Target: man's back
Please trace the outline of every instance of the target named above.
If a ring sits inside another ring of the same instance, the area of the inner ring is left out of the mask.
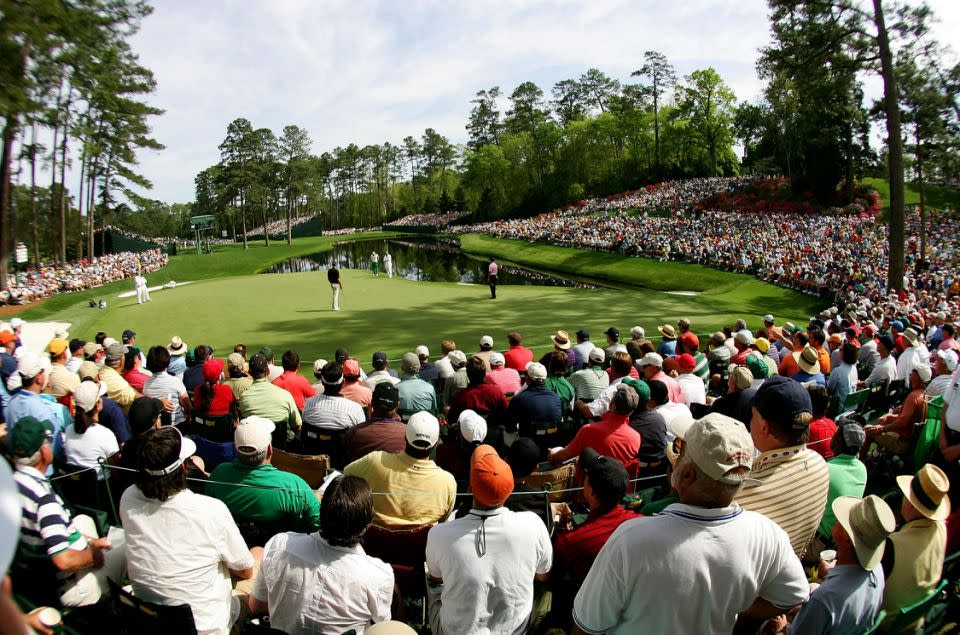
[[[348,429],[344,442],[344,449],[345,461],[349,463],[363,457],[373,451],[382,450],[389,453],[398,453],[404,450],[406,442],[406,425],[398,419],[374,419]]]
[[[363,422],[365,418],[363,410],[358,404],[344,397],[321,394],[306,400],[303,415],[304,426],[333,430],[341,430],[350,428]]]
[[[801,445],[771,450],[760,455],[754,460],[752,472],[735,500],[744,508],[763,514],[781,526],[788,534],[797,556],[802,554],[813,535],[823,516],[829,489],[829,472],[823,457]]]
[[[428,534],[426,557],[429,575],[443,580],[442,604],[440,622],[445,633],[523,633],[532,608],[534,575],[549,572],[552,562],[552,545],[542,521],[532,512],[514,512],[502,507],[488,511],[473,510],[465,517],[435,526]],[[482,555],[478,554],[478,534],[483,538]]]
[[[793,607],[808,597],[808,585],[800,561],[795,557],[786,533],[763,516],[733,506],[709,509],[675,502],[658,515],[624,522],[610,537],[591,569],[574,603],[574,621],[588,633],[606,632],[610,634],[657,633],[719,633],[732,631],[738,614],[760,597],[779,607]]]
[[[437,522],[453,509],[456,491],[456,483],[453,476],[440,468],[431,459],[415,459],[404,452],[397,454],[375,451],[346,466],[343,474],[365,478],[374,493],[374,523],[385,526],[430,524]]]
[[[511,399],[508,409],[509,418],[516,423],[557,422],[562,419],[562,407],[559,397],[553,392],[542,386],[528,388],[518,393]]]
[[[252,521],[264,528],[274,531],[314,531],[319,528],[319,507],[316,495],[302,478],[294,474],[282,471],[269,464],[252,467],[234,461],[220,464],[213,472],[204,493],[224,502],[237,521]]]
[[[437,401],[434,387],[429,383],[415,376],[401,380],[397,387],[399,393],[400,405],[401,410],[414,412],[421,411],[436,412],[437,408]]]

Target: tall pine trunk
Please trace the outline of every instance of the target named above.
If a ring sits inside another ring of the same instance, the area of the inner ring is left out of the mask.
[[[897,291],[902,290],[904,273],[905,217],[904,166],[898,90],[892,55],[881,0],[873,0],[874,14],[884,88],[884,110],[886,115],[890,189],[889,236],[888,288]]]
[[[35,268],[39,270],[40,266],[39,236],[39,232],[40,218],[39,220],[36,192],[36,151],[37,147],[36,130],[36,123],[33,122],[31,132],[30,161],[31,180],[30,185],[30,200],[31,206],[33,257]]]
[[[69,122],[71,99],[71,90],[68,90],[67,97],[64,108],[64,117],[63,134],[60,151],[61,152],[60,165],[60,192],[59,203],[60,225],[60,261],[66,263],[67,222],[66,211],[66,192],[65,183],[67,154],[69,131]]]

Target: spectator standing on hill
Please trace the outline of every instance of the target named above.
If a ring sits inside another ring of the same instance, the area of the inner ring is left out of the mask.
[[[340,311],[339,299],[343,286],[340,272],[338,268],[335,259],[331,264],[327,272],[328,283],[330,284],[332,292],[332,311]]]

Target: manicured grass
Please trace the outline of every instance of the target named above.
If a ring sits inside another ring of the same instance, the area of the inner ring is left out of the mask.
[[[90,338],[101,329],[116,337],[125,328],[137,330],[139,346],[163,344],[179,334],[191,347],[204,342],[224,354],[240,341],[252,351],[269,344],[279,355],[289,347],[299,352],[305,363],[319,357],[330,359],[337,347],[344,346],[366,363],[375,350],[385,350],[393,360],[422,343],[437,352],[442,339],[453,338],[465,351],[477,350],[480,334],[492,334],[497,348],[505,347],[507,331],[521,331],[530,347],[545,349],[553,332],[562,328],[572,333],[583,327],[593,334],[595,342],[603,342],[602,331],[613,324],[626,334],[632,325],[640,324],[654,337],[657,325],[689,316],[698,332],[707,333],[742,316],[758,327],[760,315],[771,311],[781,320],[805,321],[822,303],[812,298],[742,276],[696,267],[686,284],[725,284],[725,290],[689,297],[660,292],[501,285],[497,300],[490,300],[487,286],[450,283],[428,283],[372,277],[368,271],[346,270],[340,313],[330,311],[330,291],[324,272],[289,274],[252,274],[270,264],[294,255],[320,251],[335,241],[327,238],[296,239],[293,246],[258,247],[245,253],[233,246],[218,248],[213,255],[177,255],[167,268],[151,276],[151,285],[171,279],[197,281],[187,286],[153,292],[153,303],[137,305],[134,298],[118,299],[115,294],[133,288],[129,281],[111,284],[92,293],[68,295],[31,311],[26,319],[54,319],[72,322],[71,335]],[[552,255],[561,266],[581,266],[614,255],[562,249]],[[678,277],[689,266],[625,259],[639,273],[644,263],[657,266],[658,275]],[[517,262],[522,254],[513,241],[483,242],[484,248],[501,247]],[[109,306],[103,311],[86,307],[86,297],[107,297]],[[648,278],[636,277],[635,284]]]
[[[516,240],[504,240],[476,234],[461,236],[461,244],[464,250],[473,254],[488,255],[536,269],[549,270],[663,291],[688,291],[718,293],[728,291],[752,278],[697,265],[671,262],[661,262],[650,258],[626,257],[617,253],[581,250]]]
[[[924,186],[925,197],[925,203],[928,208],[941,209],[948,207],[954,210],[960,209],[960,191],[949,188],[928,185]],[[889,183],[888,179],[866,178],[862,182],[875,188],[879,194],[883,202],[882,208],[885,214],[889,209]],[[919,205],[919,189],[915,184],[907,183],[905,193],[905,205]]]

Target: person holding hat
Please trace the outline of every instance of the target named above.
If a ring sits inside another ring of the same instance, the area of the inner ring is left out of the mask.
[[[128,575],[135,596],[165,604],[190,604],[198,632],[228,633],[239,612],[239,597],[234,595],[231,575],[243,581],[253,579],[257,559],[245,543],[227,506],[217,499],[195,493],[187,488],[187,460],[197,450],[193,441],[182,436],[178,428],[167,426],[146,432],[138,453],[139,469],[134,486],[128,488],[121,496],[119,514],[126,534]]]
[[[420,364],[418,356],[411,351],[403,355],[401,362],[401,380],[396,386],[400,396],[400,411],[404,413],[423,411],[438,413],[438,406],[436,392],[432,384],[419,378]]]
[[[189,350],[187,344],[178,336],[173,336],[167,348],[170,356],[168,367],[168,372],[172,375],[182,378],[183,374],[187,368],[185,357]]]
[[[249,371],[254,383],[239,398],[239,415],[241,419],[251,416],[259,416],[271,420],[276,424],[285,423],[287,427],[287,441],[293,440],[301,429],[302,421],[301,414],[289,392],[272,384],[269,379],[269,366],[267,358],[258,353],[252,356],[249,362]],[[320,396],[311,398],[316,399]]]
[[[662,338],[661,342],[655,351],[663,357],[673,357],[676,353],[677,336],[676,331],[672,325],[657,326]]]
[[[248,417],[240,422],[234,432],[234,443],[238,457],[232,461],[218,465],[205,485],[205,495],[222,500],[238,523],[252,524],[256,529],[256,536],[248,539],[248,543],[263,545],[273,534],[285,531],[311,532],[319,528],[320,520],[317,497],[308,484],[298,475],[278,469],[270,464],[273,456],[272,435],[276,427],[272,421],[259,417]]]
[[[871,495],[864,498],[844,496],[833,501],[833,509],[838,519],[832,530],[837,553],[836,564],[794,618],[791,628],[794,632],[815,634],[865,632],[871,628],[880,613],[884,595],[884,578],[880,563],[885,551],[885,541],[895,527],[895,518],[889,506],[877,496]]]
[[[510,400],[507,411],[507,417],[511,431],[519,430],[522,437],[532,434],[531,427],[533,423],[559,423],[562,418],[562,405],[558,395],[545,386],[548,376],[547,369],[541,364],[537,362],[531,362],[526,369],[525,387]]]
[[[479,344],[480,350],[471,356],[483,360],[485,368],[489,373],[490,367],[489,359],[493,349],[494,341],[491,335],[485,335],[480,338]]]
[[[394,586],[394,573],[390,565],[366,554],[360,542],[373,517],[371,487],[361,479],[349,476],[336,476],[324,490],[318,531],[310,534],[290,532],[277,534],[265,546],[263,559],[249,599],[249,608],[254,615],[269,613],[271,627],[287,633],[317,633],[372,632],[368,627],[372,621],[382,623],[390,618]]]
[[[353,358],[346,358],[341,364],[344,380],[339,393],[344,397],[360,405],[368,415],[371,411],[371,406],[373,395],[373,391],[365,386],[362,381],[363,373],[357,360]],[[314,368],[314,373],[322,390],[322,369],[326,362],[319,365],[315,361]]]
[[[572,458],[579,457],[584,448],[590,447],[603,455],[612,457],[626,465],[633,461],[639,452],[641,445],[640,434],[629,425],[630,415],[638,405],[639,399],[637,392],[631,386],[621,383],[617,385],[608,411],[604,413],[600,421],[582,426],[572,441],[564,448],[549,450],[548,459],[553,465],[558,465]]]
[[[7,436],[15,471],[13,477],[16,482],[22,509],[20,521],[20,547],[48,560],[56,571],[60,587],[56,590],[64,607],[88,606],[97,603],[103,595],[109,594],[108,578],[122,584],[126,549],[123,529],[112,528],[107,538],[98,538],[95,523],[88,515],[72,516],[53,488],[47,475],[54,461],[51,439],[55,433],[50,421],[27,416],[20,419],[17,426]]]
[[[589,509],[586,520],[571,531],[560,533],[555,543],[553,566],[551,572],[551,586],[554,593],[554,601],[561,606],[570,606],[601,549],[615,530],[626,521],[638,518],[637,514],[624,508],[621,502],[627,491],[629,476],[622,463],[610,457],[601,455],[591,448],[585,448],[578,459],[584,473],[583,494]]]
[[[787,530],[793,548],[798,556],[804,553],[823,516],[829,489],[829,471],[823,458],[805,445],[809,438],[812,406],[809,394],[801,383],[776,375],[766,380],[756,393],[751,404],[752,416],[750,431],[755,447],[761,452],[753,461],[750,481],[745,484],[737,498],[741,507],[763,514]]]
[[[431,452],[439,440],[439,420],[428,412],[418,412],[411,416],[406,426],[404,451],[397,453],[390,453],[380,450],[372,452],[347,465],[342,473],[348,475],[361,477],[369,483],[373,491],[379,493],[374,500],[374,523],[384,527],[415,526],[436,523],[447,517],[454,507],[456,491],[456,483],[453,475],[443,470],[430,458]]]
[[[576,400],[588,403],[596,399],[603,390],[609,386],[610,381],[609,376],[602,368],[605,355],[602,349],[593,347],[586,357],[587,363],[584,368],[573,373],[568,380],[574,391]]]
[[[950,483],[946,474],[940,468],[926,463],[915,476],[903,475],[897,477],[897,484],[904,495],[901,512],[904,523],[899,530],[890,535],[882,563],[886,578],[883,607],[891,616],[903,607],[912,605],[928,596],[940,581],[944,558],[947,537],[945,521],[951,510],[949,495]]]
[[[129,411],[129,407],[136,398],[142,395],[135,390],[121,375],[125,356],[128,348],[119,343],[114,343],[107,347],[103,366],[100,372],[100,381],[107,386],[107,396],[115,401],[123,408],[125,413]]]
[[[347,429],[343,445],[344,461],[348,464],[374,451],[381,450],[390,453],[400,453],[405,447],[405,439],[406,427],[398,413],[400,401],[399,389],[388,382],[381,382],[374,390],[371,397],[372,413],[367,421]]]
[[[867,468],[859,459],[858,455],[865,441],[865,434],[863,428],[857,421],[842,421],[830,442],[830,448],[834,456],[827,461],[827,465],[830,479],[826,508],[818,528],[819,535],[824,538],[830,538],[837,519],[832,507],[833,501],[842,496],[863,497],[867,480]]]
[[[69,344],[66,340],[55,338],[48,345],[51,364],[47,388],[47,392],[69,408],[69,398],[65,404],[64,399],[79,387],[80,380],[77,374],[68,370],[66,366],[69,354]]]
[[[867,441],[861,453],[861,458],[866,458],[871,442],[898,455],[905,455],[912,451],[915,425],[921,423],[926,417],[927,402],[925,389],[932,377],[932,371],[928,366],[920,365],[912,370],[909,379],[909,393],[902,403],[894,408],[893,411],[880,417],[875,424],[865,427]]]
[[[246,372],[246,361],[241,353],[236,352],[228,354],[226,368],[226,372],[223,383],[229,387],[237,400],[252,385],[253,381],[252,377]]]
[[[953,374],[957,367],[960,359],[955,351],[949,350],[938,350],[933,354],[934,364],[933,368],[935,375],[933,379],[928,385],[926,389],[926,393],[928,397],[933,397],[944,394],[952,382]]]
[[[896,361],[892,355],[895,345],[892,337],[888,334],[883,334],[877,338],[877,345],[876,349],[878,358],[874,367],[865,380],[858,384],[859,387],[867,387],[886,382],[889,383],[897,379],[897,370]]]
[[[514,487],[514,478],[510,467],[490,445],[480,445],[471,457],[470,486],[475,505],[465,517],[431,527],[427,538],[426,561],[428,573],[428,601],[431,628],[434,633],[510,633],[523,632],[530,620],[534,605],[534,581],[546,581],[551,567],[553,551],[547,530],[539,518],[531,512],[515,512],[504,506]]]
[[[117,438],[111,430],[99,424],[99,416],[102,409],[101,386],[91,381],[83,381],[73,393],[73,399],[75,406],[73,422],[64,431],[65,456],[68,464],[98,470],[98,479],[108,478],[109,474],[107,470],[99,471],[101,460],[113,464],[118,462],[120,449]]]
[[[808,598],[809,588],[801,563],[794,554],[787,534],[763,515],[742,509],[734,500],[746,479],[751,476],[751,460],[754,449],[750,434],[740,422],[718,414],[710,414],[689,426],[670,480],[681,501],[667,506],[660,515],[627,520],[617,529],[602,548],[574,601],[573,621],[583,632],[656,633],[731,633],[739,617],[751,620],[766,619],[792,610]]]
[[[507,368],[505,364],[505,358],[503,354],[498,352],[493,352],[490,357],[491,371],[486,374],[485,382],[495,385],[503,392],[505,396],[513,396],[522,389],[522,381],[518,372],[511,368]]]

